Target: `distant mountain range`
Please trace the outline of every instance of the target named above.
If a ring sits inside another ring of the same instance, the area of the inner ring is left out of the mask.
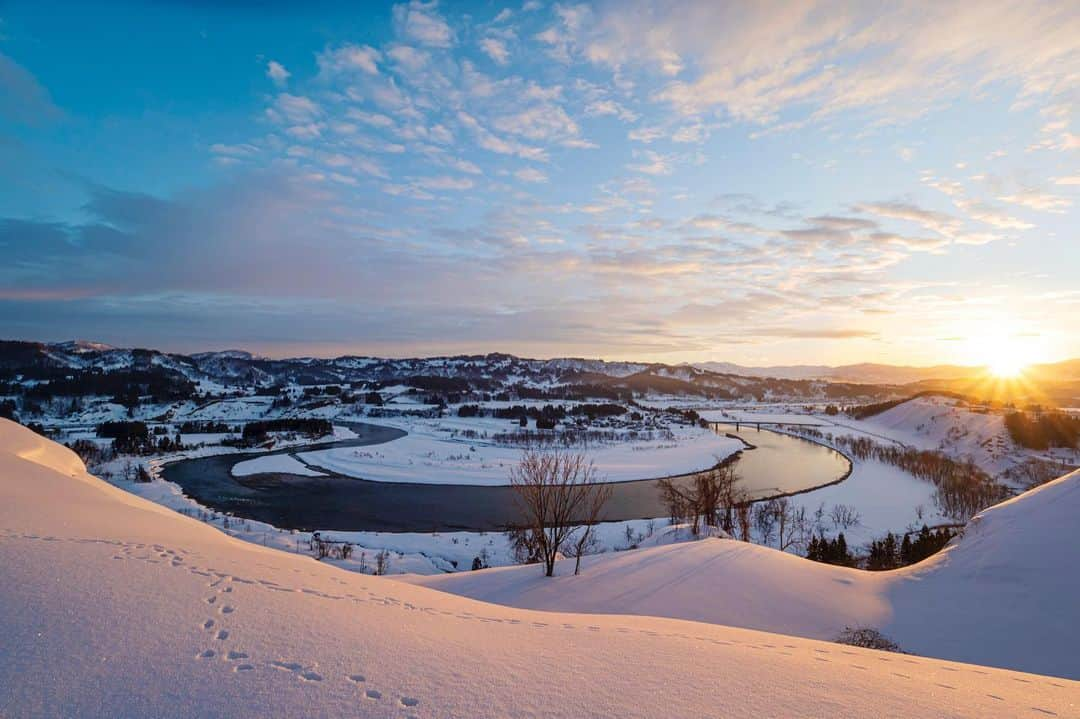
[[[984,372],[986,368],[954,365],[938,365],[925,367],[905,366],[871,363],[862,363],[838,366],[816,365],[782,365],[758,367],[741,365],[727,362],[703,362],[694,365],[711,371],[757,377],[768,377],[805,380],[812,379],[873,384],[904,384],[934,379],[946,380],[963,378]]]
[[[948,365],[917,367],[867,363],[840,366],[804,365],[753,367],[723,362],[671,365],[659,363],[614,362],[579,358],[526,359],[503,353],[419,358],[354,357],[269,359],[239,349],[183,355],[148,349],[124,349],[85,340],[54,343],[0,341],[0,374],[17,375],[29,381],[53,379],[74,372],[164,372],[191,382],[212,383],[222,387],[269,387],[282,384],[383,383],[411,383],[422,377],[446,378],[480,391],[497,392],[513,387],[532,388],[542,393],[560,385],[635,396],[697,396],[708,399],[787,400],[825,401],[834,399],[875,398],[927,390],[945,390],[1002,401],[1080,406],[1080,359],[1029,367],[1022,382],[1001,390],[1002,382],[992,377],[985,368]]]

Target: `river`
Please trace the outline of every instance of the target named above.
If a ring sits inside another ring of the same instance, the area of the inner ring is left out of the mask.
[[[315,478],[275,472],[234,478],[230,471],[235,463],[267,454],[266,452],[218,455],[184,460],[164,465],[162,477],[180,486],[184,492],[204,506],[240,517],[262,521],[284,529],[314,530],[416,532],[449,531],[500,531],[520,520],[512,488],[505,486],[486,486],[377,482],[335,474]],[[733,425],[714,425],[715,432],[737,435],[755,448],[743,450],[734,465],[743,488],[755,499],[803,492],[845,479],[851,465],[842,454],[807,440],[762,429],[741,428],[737,433]],[[606,522],[666,516],[657,486],[657,478],[612,483],[612,495],[603,512]],[[356,438],[278,450],[269,454],[283,454],[336,447],[367,446],[392,441],[406,434],[402,430],[365,423],[338,423],[358,434]],[[690,482],[692,474],[673,478],[678,482]]]

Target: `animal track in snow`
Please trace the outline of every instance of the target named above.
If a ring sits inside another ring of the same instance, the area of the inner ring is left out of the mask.
[[[382,695],[378,690],[370,689],[365,692],[365,696],[369,699],[373,700],[377,700],[381,699]]]

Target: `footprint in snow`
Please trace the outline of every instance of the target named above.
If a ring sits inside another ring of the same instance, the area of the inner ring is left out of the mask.
[[[278,661],[269,662],[273,667],[287,671],[296,672],[303,670],[304,666],[296,662]]]

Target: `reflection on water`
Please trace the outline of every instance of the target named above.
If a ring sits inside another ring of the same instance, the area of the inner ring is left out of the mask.
[[[757,448],[744,451],[735,465],[735,470],[741,480],[742,486],[755,498],[794,493],[833,482],[842,477],[848,472],[850,465],[845,457],[832,449],[799,438],[744,424],[737,429],[735,425],[719,424],[714,427],[720,434],[734,434]]]
[[[234,479],[229,471],[234,463],[258,455],[236,454],[193,459],[166,465],[162,475],[176,484],[204,506],[289,529],[317,529],[347,531],[499,531],[518,521],[519,513],[511,488],[375,482],[337,475],[313,478],[274,473]],[[847,459],[832,450],[801,439],[764,430],[718,425],[717,432],[736,434],[757,448],[745,450],[734,465],[743,485],[754,499],[792,493],[835,482],[849,471]],[[604,510],[605,519],[611,521],[665,516],[655,478],[636,481],[614,483],[612,495]],[[357,423],[348,425],[359,437],[325,446],[362,446],[387,442],[402,436],[400,430]]]

